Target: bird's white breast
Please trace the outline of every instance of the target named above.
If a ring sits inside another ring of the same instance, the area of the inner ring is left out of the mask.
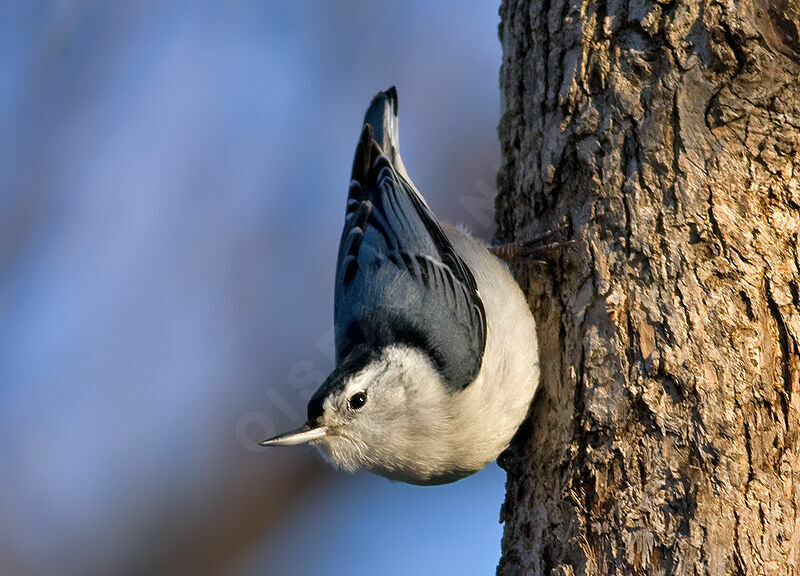
[[[538,345],[535,323],[523,293],[505,265],[479,242],[456,228],[445,226],[445,231],[456,252],[473,272],[485,309],[487,322],[487,337],[481,369],[476,380],[461,393],[457,413],[462,416],[459,424],[472,440],[463,457],[473,462],[477,470],[494,460],[508,445],[525,418],[539,382],[539,368]]]

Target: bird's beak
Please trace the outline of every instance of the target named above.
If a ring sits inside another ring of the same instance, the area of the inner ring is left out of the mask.
[[[305,443],[324,437],[327,433],[327,427],[323,426],[313,428],[307,424],[297,429],[276,436],[260,443],[260,446],[284,446],[295,445]]]

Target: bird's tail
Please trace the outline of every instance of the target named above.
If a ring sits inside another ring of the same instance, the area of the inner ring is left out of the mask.
[[[379,93],[373,98],[364,118],[364,127],[369,126],[372,133],[372,138],[378,145],[383,153],[392,163],[396,171],[408,178],[400,156],[399,147],[398,105],[397,89],[393,86],[387,90]]]

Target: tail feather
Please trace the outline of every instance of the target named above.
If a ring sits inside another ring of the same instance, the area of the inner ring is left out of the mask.
[[[383,92],[379,92],[373,99],[364,117],[364,124],[371,126],[373,138],[380,147],[384,154],[390,157],[393,150],[398,148],[397,135],[397,94],[394,86]]]
[[[393,86],[383,92],[379,92],[373,99],[364,117],[364,125],[370,127],[372,138],[379,147],[381,151],[392,163],[396,171],[408,179],[399,151],[398,100],[396,88]]]

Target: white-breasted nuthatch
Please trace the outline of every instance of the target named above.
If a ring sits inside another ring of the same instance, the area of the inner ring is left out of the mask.
[[[482,244],[460,230],[439,223],[408,176],[398,150],[397,94],[394,87],[377,94],[368,108],[354,160],[344,228],[340,241],[335,286],[335,342],[337,366],[309,401],[306,425],[263,442],[263,446],[290,445],[308,442],[318,447],[327,460],[346,471],[364,470],[412,484],[441,484],[456,480],[480,470],[506,449],[525,417],[539,381],[538,350],[534,320],[522,292],[503,263]]]

